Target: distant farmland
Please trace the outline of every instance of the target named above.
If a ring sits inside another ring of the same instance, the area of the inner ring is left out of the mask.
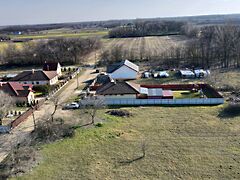
[[[107,39],[103,39],[103,43],[104,45],[103,50],[110,50],[115,48],[118,47],[120,48],[123,54],[131,59],[141,59],[141,56],[143,56],[142,58],[150,57],[154,57],[159,55],[164,52],[168,51],[169,49],[173,47],[182,46],[186,43],[188,39],[186,37],[182,36],[153,36],[155,37],[150,37],[130,38],[123,38]]]
[[[108,31],[85,31],[87,32],[82,31],[84,32],[80,32],[72,33],[74,32],[69,33],[61,32],[52,32],[46,33],[48,32],[38,34],[20,35],[15,35],[9,36],[13,39],[23,39],[27,38],[36,39],[48,39],[65,38],[74,38],[89,37],[93,37],[97,36],[100,37],[104,36],[108,34]]]

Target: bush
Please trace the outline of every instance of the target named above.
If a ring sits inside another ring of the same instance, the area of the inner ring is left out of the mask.
[[[127,117],[131,116],[130,112],[126,110],[110,110],[112,111],[108,111],[107,114],[114,116],[123,117]]]
[[[94,126],[99,127],[103,127],[103,123],[98,123]]]
[[[65,122],[61,119],[57,119],[57,120],[53,122],[49,121],[40,122],[37,124],[37,128],[34,131],[32,135],[36,142],[44,142],[42,143],[48,142],[52,142],[57,140],[60,139],[68,137],[73,137],[74,133],[74,129],[69,125],[63,123]]]
[[[38,85],[40,86],[35,86],[34,85],[33,90],[37,92],[41,92],[45,95],[46,95],[50,92],[51,88],[51,86],[47,85]]]
[[[229,104],[228,106],[223,109],[220,113],[220,117],[233,117],[240,116],[240,104]]]
[[[17,176],[22,174],[30,170],[33,166],[37,165],[36,156],[36,151],[33,147],[29,146],[22,146],[18,147],[18,146],[13,150],[12,150],[11,154],[0,166],[1,171],[0,172],[0,179],[7,179],[12,176]]]

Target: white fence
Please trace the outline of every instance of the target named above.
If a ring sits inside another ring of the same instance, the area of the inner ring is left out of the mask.
[[[105,99],[105,100],[104,104],[109,105],[124,105],[139,106],[156,105],[216,105],[223,104],[224,102],[224,98],[195,98],[191,99]],[[91,101],[92,100],[82,100],[82,103],[88,104],[92,104]]]

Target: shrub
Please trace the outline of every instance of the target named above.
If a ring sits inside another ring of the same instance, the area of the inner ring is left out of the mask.
[[[40,122],[37,124],[37,128],[34,131],[32,135],[36,142],[44,142],[42,143],[48,142],[52,142],[57,140],[60,139],[68,137],[73,137],[74,133],[74,129],[69,125],[63,123],[65,122],[61,119],[57,119],[57,120],[53,122],[49,121]]]
[[[46,95],[50,92],[51,88],[51,86],[47,85],[38,85],[40,86],[35,86],[34,85],[33,90],[37,92],[41,92],[45,95]]]
[[[99,127],[103,127],[103,123],[98,123],[94,126]]]
[[[0,179],[7,179],[12,176],[17,176],[22,174],[29,170],[30,170],[31,167],[28,165],[31,164],[33,166],[37,165],[36,156],[36,150],[31,146],[18,146],[12,150],[11,154],[0,166],[1,171],[0,172]]]
[[[123,117],[127,117],[131,116],[130,112],[126,110],[111,110],[106,113],[113,116]]]

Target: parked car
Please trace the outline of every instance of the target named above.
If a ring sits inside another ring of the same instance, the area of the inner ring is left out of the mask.
[[[79,108],[79,104],[75,102],[73,102],[73,103],[65,105],[63,108],[63,110],[77,109]]]

